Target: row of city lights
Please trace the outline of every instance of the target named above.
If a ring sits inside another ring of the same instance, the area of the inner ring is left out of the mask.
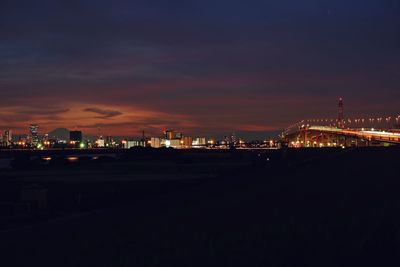
[[[389,117],[364,118],[351,118],[345,119],[341,122],[346,123],[363,123],[368,122],[373,123],[375,122],[380,123],[384,122],[388,123],[393,122],[399,123],[400,119],[400,115],[396,117],[389,116]],[[337,119],[330,119],[324,118],[326,119],[307,119],[306,122],[331,122],[331,123],[335,122],[339,122],[339,120]],[[305,120],[301,121],[304,122],[304,121]]]
[[[385,123],[390,124],[388,123],[393,123],[395,122],[398,126],[400,123],[400,115],[392,117],[392,116],[385,117],[365,118],[352,118],[344,119],[343,121],[339,121],[339,119],[326,118],[302,120],[289,126],[284,130],[283,134],[288,134],[291,130],[295,130],[302,125],[306,123],[325,123],[336,124],[341,123],[345,125],[358,124],[360,124],[360,126],[365,123],[379,123],[377,124]]]
[[[331,143],[331,142],[326,143],[314,141],[313,142],[309,141],[307,141],[306,144],[307,147],[311,147],[309,146],[313,145],[313,147],[338,147],[345,148],[345,146],[334,142]],[[292,141],[291,143],[292,147],[301,147],[304,145],[304,141]]]
[[[42,150],[54,147],[58,144],[62,144],[66,145],[70,148],[77,148],[81,149],[92,148],[110,148],[114,147],[127,148],[131,147],[131,142],[136,144],[132,146],[140,146],[153,147],[152,139],[162,139],[157,138],[148,139],[145,144],[138,141],[129,141],[125,139],[122,140],[118,143],[114,141],[112,144],[104,143],[100,146],[99,140],[94,141],[93,143],[89,141],[74,141],[72,140],[68,142],[60,143],[54,141],[44,140],[36,144],[34,144],[28,141],[19,141],[11,144],[10,146],[16,146],[20,149],[30,148],[31,149],[37,149]],[[188,144],[183,140],[178,140],[178,145],[176,148],[206,147],[212,148],[214,147],[216,148],[224,146],[230,147],[233,144],[237,145],[240,147],[250,145],[253,143],[248,143],[242,139],[240,139],[236,142],[232,143],[228,141],[216,141],[213,139],[204,140],[204,144],[196,145],[192,143]],[[276,141],[272,139],[262,141],[264,146],[268,145],[272,147],[276,145]],[[172,147],[172,140],[165,140],[165,147]]]

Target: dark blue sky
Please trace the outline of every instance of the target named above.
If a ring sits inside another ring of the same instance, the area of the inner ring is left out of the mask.
[[[244,131],[261,136],[266,132],[279,130],[296,121],[304,118],[325,117],[332,118],[336,117],[336,103],[339,96],[345,97],[346,114],[353,117],[395,115],[400,112],[400,1],[206,1],[98,1],[41,1],[1,0],[0,8],[0,129],[11,127],[23,132],[31,121],[39,123],[44,131],[57,127],[79,128],[86,132],[97,132],[99,127],[107,134],[135,134],[143,128],[156,134],[168,126],[192,134],[221,134],[234,131]]]

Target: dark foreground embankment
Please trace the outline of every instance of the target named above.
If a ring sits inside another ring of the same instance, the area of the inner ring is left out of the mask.
[[[4,266],[366,266],[398,266],[400,231],[400,183],[399,170],[400,150],[396,148],[370,148],[350,150],[294,150],[261,156],[262,160],[250,156],[249,165],[225,172],[218,172],[218,177],[203,179],[176,180],[171,183],[153,181],[153,186],[133,186],[133,182],[118,181],[121,190],[136,190],[136,194],[127,194],[109,207],[98,205],[104,209],[88,209],[84,212],[76,212],[71,216],[63,216],[31,226],[0,232],[1,260]],[[93,187],[104,188],[97,183],[92,182]],[[50,188],[47,181],[42,187]],[[85,183],[87,190],[91,191],[89,184]],[[100,188],[92,192],[102,192]],[[197,164],[194,159],[190,164]]]

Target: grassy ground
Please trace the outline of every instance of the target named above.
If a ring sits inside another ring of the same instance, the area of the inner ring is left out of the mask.
[[[191,184],[177,183],[148,195],[143,191],[141,197],[127,198],[115,206],[52,222],[0,233],[0,250],[3,254],[0,260],[4,266],[366,266],[398,266],[400,231],[400,193],[399,166],[400,152],[397,148],[385,149],[373,149],[334,151],[290,151],[274,164],[242,169],[224,174],[217,179]]]

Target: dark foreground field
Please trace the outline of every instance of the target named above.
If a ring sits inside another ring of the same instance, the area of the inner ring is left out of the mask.
[[[13,170],[2,173],[2,202],[9,203],[21,202],[20,193],[27,186],[34,186],[46,190],[48,203],[42,210],[32,211],[22,219],[17,220],[14,212],[4,216],[0,239],[0,266],[366,266],[400,266],[400,177],[399,172],[400,148],[369,148],[341,150],[298,150],[266,152],[260,155],[256,152],[226,152],[209,158],[205,155],[174,155],[167,164],[163,155],[151,166],[146,165],[149,160],[125,159],[121,163],[105,161],[99,165],[83,165],[31,166],[29,170]],[[112,168],[115,163],[119,168]]]

